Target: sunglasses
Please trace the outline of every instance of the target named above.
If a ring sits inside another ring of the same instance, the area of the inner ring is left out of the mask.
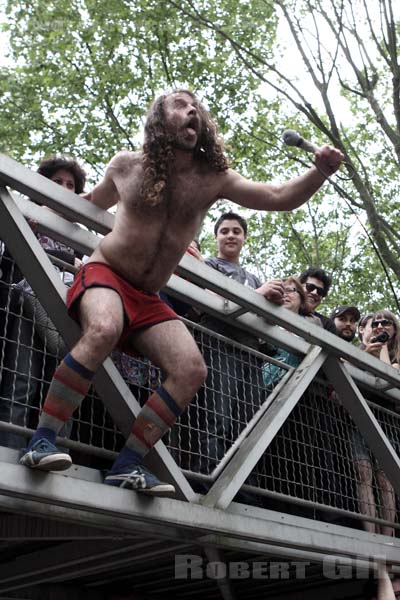
[[[394,325],[393,321],[388,319],[383,319],[379,320],[373,320],[371,324],[371,327],[374,329],[378,327],[379,325],[384,328],[389,326]]]
[[[314,284],[310,283],[305,283],[306,290],[311,293],[315,290],[320,297],[324,297],[325,295],[325,289]]]

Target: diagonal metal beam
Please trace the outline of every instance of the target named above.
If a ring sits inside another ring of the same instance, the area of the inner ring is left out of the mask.
[[[227,451],[211,474],[212,480],[214,482],[225,468],[240,447],[242,443],[251,433],[257,423],[261,420],[263,416],[269,409],[288,381],[295,369],[291,368],[285,374],[259,409],[241,432],[232,445]]]
[[[0,187],[0,220],[2,224],[2,239],[31,285],[41,303],[69,347],[73,347],[80,337],[80,328],[68,315],[65,305],[66,288],[53,268],[49,259],[12,197],[5,189]],[[125,437],[129,435],[134,418],[140,412],[140,405],[136,400],[111,360],[107,359],[94,377],[94,386],[115,423]],[[175,484],[179,499],[194,500],[195,495],[191,487],[161,440],[156,445],[148,457],[148,464],[161,477]]]
[[[281,389],[271,406],[255,425],[253,429],[240,445],[236,453],[224,470],[214,483],[202,502],[206,506],[211,507],[226,508],[230,503],[245,481],[305,391],[311,383],[326,359],[326,354],[318,347],[312,347],[310,351]]]
[[[324,366],[324,371],[334,386],[338,394],[343,405],[347,410],[372,451],[378,460],[380,466],[386,473],[395,489],[396,493],[400,496],[400,457],[397,455],[357,386],[347,371],[346,365],[337,359],[330,357],[326,362]]]

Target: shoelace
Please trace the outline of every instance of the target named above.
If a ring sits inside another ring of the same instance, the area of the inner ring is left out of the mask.
[[[123,488],[130,486],[134,489],[144,489],[147,487],[146,483],[145,472],[139,467],[130,473],[127,480],[122,483],[120,487]]]
[[[51,444],[46,440],[40,440],[37,445],[35,449],[36,450],[47,451],[51,451],[53,448]]]

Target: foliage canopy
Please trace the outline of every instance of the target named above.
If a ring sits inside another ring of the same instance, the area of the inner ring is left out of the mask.
[[[250,177],[268,181],[284,180],[309,166],[308,157],[283,147],[280,138],[282,130],[290,127],[320,143],[330,142],[345,152],[347,165],[338,181],[344,201],[333,187],[325,184],[322,192],[302,209],[289,213],[251,213],[246,262],[264,278],[295,273],[310,265],[319,265],[333,273],[334,285],[329,304],[352,302],[366,309],[383,305],[397,310],[387,279],[370,241],[374,243],[397,290],[400,273],[400,215],[397,200],[400,154],[400,69],[398,59],[399,19],[392,0],[268,0],[91,0],[12,0],[4,3],[5,14],[3,28],[9,35],[11,64],[0,68],[0,92],[3,109],[0,115],[1,151],[33,167],[39,158],[54,151],[72,154],[91,167],[94,179],[100,177],[108,160],[120,148],[136,149],[140,145],[143,120],[150,101],[162,90],[186,86],[198,93],[215,116],[224,135],[233,167]],[[213,240],[206,228],[202,235],[205,252],[213,250]],[[224,206],[222,201],[210,214],[211,221]]]

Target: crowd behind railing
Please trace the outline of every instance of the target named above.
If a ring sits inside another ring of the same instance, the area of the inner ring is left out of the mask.
[[[322,376],[314,381],[290,415],[237,496],[237,501],[365,528],[367,531],[393,535],[398,531],[398,502],[392,485],[345,409],[333,386]],[[286,373],[298,367],[302,359],[301,355],[259,340],[257,336],[163,293],[162,298],[185,320],[205,359],[208,369],[207,379],[186,411],[164,438],[170,452],[197,492],[204,493],[209,489],[215,472],[251,420]],[[0,444],[23,451],[35,427],[55,369],[67,351],[62,339],[8,250],[3,244],[1,258],[0,319]],[[219,255],[204,260],[197,242],[191,244],[187,252],[224,275],[254,290],[266,298],[352,344],[358,338],[361,349],[398,369],[400,361],[399,321],[393,313],[384,309],[361,316],[357,307],[343,303],[326,316],[316,310],[329,293],[331,278],[323,269],[310,267],[297,276],[278,278],[263,283],[240,264],[240,254],[247,237],[247,222],[237,213],[224,213],[214,225]],[[92,389],[74,416],[68,420],[60,433],[65,439],[65,449],[73,453],[76,462],[107,470],[112,457],[123,446],[123,439]],[[111,358],[141,405],[162,382],[164,376],[148,359],[130,356],[116,349]],[[29,223],[65,284],[70,285],[75,271],[86,258],[71,248],[40,232],[35,222]],[[85,174],[76,162],[61,157],[53,157],[40,164],[39,173],[76,193],[84,191]],[[370,393],[369,405],[395,451],[400,455],[400,416],[395,402]]]

